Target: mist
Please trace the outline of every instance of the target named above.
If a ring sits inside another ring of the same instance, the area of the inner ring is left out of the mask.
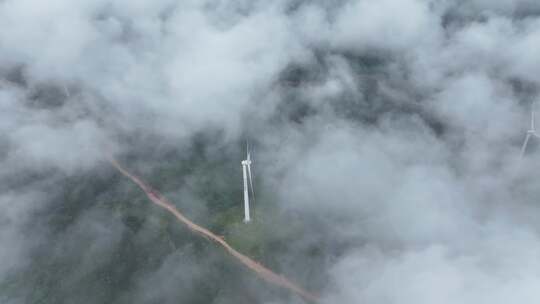
[[[175,206],[195,222],[226,238],[235,248],[319,295],[322,303],[537,303],[540,299],[540,265],[539,140],[534,136],[520,156],[532,112],[538,110],[540,78],[540,3],[531,0],[463,1],[429,0],[346,0],[332,2],[291,0],[265,1],[128,1],[122,0],[70,1],[0,0],[0,221],[0,303],[305,303],[301,298],[261,281],[217,248],[194,235],[161,210],[151,205],[142,192],[116,172],[107,159],[111,154],[174,202]],[[255,193],[252,224],[242,224],[242,161],[248,140],[252,151]]]

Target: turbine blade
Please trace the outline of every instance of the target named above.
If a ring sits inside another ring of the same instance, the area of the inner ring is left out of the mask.
[[[252,178],[251,167],[251,165],[249,165],[247,166],[249,179],[250,185],[253,201],[255,200],[254,193]]]
[[[250,157],[249,144],[249,140],[246,140],[246,146],[247,160],[250,161]]]
[[[535,130],[535,116],[534,111],[531,111],[531,130]]]
[[[523,157],[529,140],[531,136],[531,135],[529,132],[526,136],[526,137],[521,149],[521,157]]]

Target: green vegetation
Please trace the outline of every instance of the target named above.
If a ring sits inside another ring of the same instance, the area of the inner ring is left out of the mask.
[[[261,290],[273,290],[225,254],[220,247],[192,233],[167,212],[150,203],[142,190],[110,168],[106,172],[88,172],[80,176],[65,178],[63,190],[41,217],[42,222],[36,225],[50,229],[47,243],[34,250],[30,265],[0,283],[0,294],[7,299],[23,299],[23,303],[134,303],[138,301],[145,303],[158,303],[169,301],[157,295],[148,301],[136,298],[141,283],[165,271],[170,271],[172,275],[162,275],[178,284],[178,295],[172,295],[170,299],[184,299],[186,303],[210,303],[223,294],[234,303],[241,303],[247,299],[237,299],[238,291],[256,287]],[[242,223],[243,214],[240,161],[236,147],[224,147],[223,153],[214,153],[210,158],[202,145],[193,149],[181,154],[173,153],[164,158],[158,157],[150,162],[143,159],[129,159],[128,167],[169,198],[186,216],[225,238],[227,242],[241,252],[280,272],[282,257],[288,256],[289,243],[303,233],[301,225],[289,222],[279,211],[271,192],[258,191],[253,210],[253,222],[246,224]],[[170,258],[178,255],[187,257],[174,266],[163,268]],[[195,273],[185,270],[191,264],[197,265]],[[183,280],[184,270],[190,279]]]

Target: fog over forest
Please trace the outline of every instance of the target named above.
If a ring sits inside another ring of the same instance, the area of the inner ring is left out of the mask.
[[[319,296],[320,303],[405,304],[535,304],[540,303],[540,139],[533,136],[521,154],[532,111],[540,113],[540,0],[236,0],[230,1],[210,0],[0,0],[0,269],[0,304],[74,303],[299,304],[310,302],[289,291],[267,283],[228,255],[222,248],[190,231],[167,212],[151,203],[141,189],[116,171],[108,159],[109,154],[172,201],[184,215],[222,237],[234,248]],[[243,223],[242,161],[246,155],[246,141],[251,146],[254,194],[251,224]]]

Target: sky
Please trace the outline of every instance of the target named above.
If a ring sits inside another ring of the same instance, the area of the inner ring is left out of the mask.
[[[222,147],[237,146],[248,138],[253,144],[254,170],[260,191],[275,194],[272,203],[282,213],[295,215],[312,232],[289,244],[291,256],[314,244],[341,249],[329,255],[320,272],[326,274],[320,296],[327,303],[538,303],[540,276],[539,156],[534,140],[522,159],[519,154],[532,111],[540,98],[540,2],[531,0],[379,0],[308,1],[304,0],[251,1],[93,0],[72,1],[0,0],[0,179],[0,282],[29,264],[36,249],[47,243],[51,228],[47,224],[30,230],[27,226],[43,213],[52,213],[51,204],[65,187],[65,178],[106,171],[106,155],[111,150],[119,156],[169,146],[187,150],[201,134],[220,134],[207,144],[214,159]],[[124,227],[91,208],[66,232],[66,239],[87,235],[97,255],[111,254],[106,248],[118,243]],[[184,264],[175,252],[149,280],[176,279],[187,287],[192,277],[202,276],[196,265],[184,265],[188,275],[171,272],[168,265]],[[155,290],[137,289],[144,304],[153,300]],[[280,267],[295,269],[285,258],[277,262]],[[192,206],[199,216],[207,211]],[[9,298],[7,303],[21,303]]]

